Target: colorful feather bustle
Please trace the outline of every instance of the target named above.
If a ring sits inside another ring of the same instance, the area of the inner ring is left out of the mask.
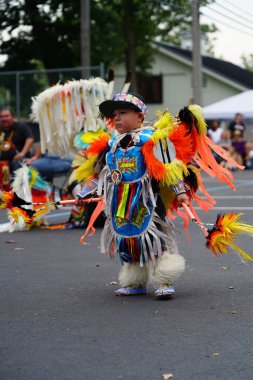
[[[91,138],[91,133],[89,136],[89,148],[84,151],[84,155],[86,158],[84,162],[78,167],[76,171],[75,178],[79,181],[84,181],[93,176],[94,174],[94,166],[99,154],[105,150],[107,146],[110,136],[107,132],[99,131],[101,132],[96,134],[96,138]]]
[[[21,225],[27,226],[31,225],[33,220],[33,216],[35,212],[35,211],[29,209],[25,209],[20,207],[13,207],[9,209],[8,214],[9,219],[14,223],[23,224]]]
[[[156,144],[153,137],[145,143],[143,145],[141,149],[142,153],[143,153],[148,172],[155,179],[163,184],[165,184],[168,186],[177,184],[179,180],[183,180],[184,176],[188,173],[186,165],[180,160],[175,160],[170,163],[163,163],[156,158],[153,150]]]
[[[5,209],[14,207],[18,207],[22,205],[31,205],[31,202],[27,202],[19,197],[18,196],[15,192],[9,191],[11,192],[1,191],[0,192],[0,209]]]
[[[225,150],[217,146],[206,136],[207,126],[203,116],[203,109],[197,105],[191,105],[182,109],[179,113],[178,117],[172,118],[168,112],[160,113],[159,119],[154,126],[156,130],[150,140],[143,145],[142,150],[149,174],[160,183],[160,189],[177,183],[178,180],[184,180],[186,191],[189,199],[195,200],[198,205],[205,211],[210,210],[216,202],[205,188],[201,176],[201,171],[204,171],[212,177],[217,177],[220,182],[225,182],[234,190],[233,176],[230,171],[220,166],[216,161],[213,155],[213,150],[225,160],[229,161],[237,167],[243,170],[243,167],[238,165],[228,154]],[[175,148],[175,159],[169,163],[161,163],[155,156],[153,152],[155,145],[159,142],[164,144],[167,137]],[[177,198],[172,195],[161,190],[163,201],[165,202],[167,211],[171,210],[178,211]],[[200,191],[205,198],[197,196],[197,191]]]
[[[14,193],[5,191],[0,191],[0,209],[6,209],[11,207],[12,205],[13,200],[14,196]]]

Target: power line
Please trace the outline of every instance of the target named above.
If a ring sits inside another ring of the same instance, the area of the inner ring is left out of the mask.
[[[237,16],[241,19],[244,20],[252,25],[252,20],[250,20],[229,9],[218,3],[214,3],[217,4],[215,5],[231,13],[236,16]]]
[[[248,12],[249,11],[245,11],[245,9],[243,9],[237,6],[228,0],[225,0],[226,3],[227,1],[227,3],[235,8],[241,12],[242,12],[248,15],[249,16],[253,17],[253,14]]]
[[[253,28],[248,26],[237,20],[223,13],[213,9],[209,7],[207,8],[209,9],[207,10],[212,11],[221,16],[225,17],[225,18],[237,23],[237,24],[241,25],[246,28],[251,29],[249,30],[253,31]]]
[[[233,26],[234,25],[228,24],[215,18],[204,13],[202,13],[202,15],[214,21],[222,24],[234,30],[238,30],[237,31],[251,37],[253,37],[253,34],[250,33],[242,30]]]

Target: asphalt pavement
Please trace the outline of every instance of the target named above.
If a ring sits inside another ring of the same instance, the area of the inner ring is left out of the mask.
[[[117,275],[119,265],[100,253],[100,229],[91,237],[87,238],[87,244],[80,245],[81,230],[66,230],[50,231],[34,229],[26,232],[0,233],[0,380],[7,380],[150,380],[162,379],[189,380],[249,380],[253,378],[253,262],[247,265],[241,261],[238,255],[232,252],[224,256],[216,257],[205,248],[205,238],[197,225],[190,224],[191,243],[185,236],[182,221],[176,220],[179,247],[187,262],[187,269],[176,285],[176,294],[174,299],[166,301],[155,300],[152,288],[146,296],[130,297],[114,297],[114,291],[117,287]],[[205,184],[210,193],[217,198],[215,209],[207,213],[197,210],[203,221],[213,223],[219,211],[226,213],[231,211],[244,213],[243,219],[253,226],[253,171],[248,170],[242,173],[235,172],[235,184],[238,190],[234,192],[225,185],[206,178]],[[238,245],[253,256],[253,237],[243,235],[238,240]],[[60,209],[49,216],[50,223],[67,220],[68,209]],[[0,211],[0,222],[6,221],[6,211]]]

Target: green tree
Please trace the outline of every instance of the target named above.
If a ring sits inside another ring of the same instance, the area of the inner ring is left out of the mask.
[[[145,1],[139,0],[92,0],[91,5],[91,62],[96,65],[102,61],[107,67],[115,63],[125,60],[127,69],[137,67],[144,71],[149,67],[153,51],[152,42],[156,37],[175,43],[180,43],[180,33],[189,28],[191,21],[191,0],[168,1],[150,0]],[[0,54],[7,54],[8,58],[4,67],[9,70],[34,68],[34,62],[41,61],[45,68],[68,67],[80,65],[80,4],[78,0],[0,0]],[[212,30],[205,26],[205,34]],[[203,5],[211,0],[202,0]]]
[[[113,0],[111,1],[103,0],[92,1],[92,18],[91,29],[92,49],[91,54],[93,63],[98,64],[98,60],[103,61],[106,67],[121,62],[125,62],[126,70],[136,74],[136,72],[145,73],[152,65],[155,48],[152,42],[156,39],[160,39],[180,45],[181,33],[191,28],[191,1],[187,0],[156,1],[152,0],[143,1],[139,0]],[[202,30],[206,34],[216,31],[214,26],[203,25]],[[210,0],[203,0],[201,4],[205,5],[211,2]]]
[[[37,68],[35,61],[41,61],[45,68],[68,67],[75,66],[78,61],[79,33],[79,27],[80,21],[73,9],[72,1],[44,0],[32,0],[10,1],[0,0],[0,20],[1,32],[0,37],[1,45],[0,52],[8,56],[5,66],[9,70]],[[8,37],[4,37],[7,31]]]
[[[156,39],[162,39],[176,44],[180,43],[181,33],[191,27],[191,0],[149,0],[145,1],[139,0],[91,0],[91,65],[97,65],[102,61],[105,65],[106,70],[119,62],[125,62],[126,70],[133,73],[133,83],[136,83],[136,73],[145,73],[151,67],[155,48],[152,42]],[[0,54],[6,54],[8,58],[1,70],[20,70],[35,69],[39,66],[47,69],[52,68],[75,67],[80,66],[80,0],[0,0]],[[60,78],[53,73],[48,76],[50,84],[56,83]],[[204,24],[203,31],[207,34],[213,31],[212,27]],[[214,0],[201,0],[204,6]]]
[[[242,55],[241,58],[242,64],[246,71],[247,70],[251,72],[253,72],[253,54],[248,54],[250,55]]]

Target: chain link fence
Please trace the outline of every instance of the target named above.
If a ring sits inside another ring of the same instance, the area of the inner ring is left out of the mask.
[[[6,106],[10,106],[13,110],[17,118],[28,119],[31,112],[31,98],[35,96],[49,87],[57,83],[64,83],[69,80],[79,80],[85,77],[82,73],[89,71],[91,77],[99,77],[104,78],[104,66],[102,63],[98,66],[92,66],[88,68],[65,68],[42,70],[7,71],[3,72],[0,72],[0,107]]]

